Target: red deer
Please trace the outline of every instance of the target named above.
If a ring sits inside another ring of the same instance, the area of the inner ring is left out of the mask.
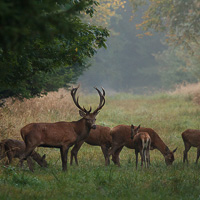
[[[32,123],[27,125],[21,129],[21,135],[26,144],[26,148],[25,153],[23,159],[26,159],[36,147],[43,147],[60,148],[61,157],[62,163],[62,167],[63,171],[67,171],[67,159],[68,151],[70,147],[77,143],[85,140],[89,135],[90,129],[95,129],[96,127],[95,123],[97,115],[104,105],[105,103],[105,92],[102,87],[103,94],[95,87],[100,97],[100,101],[99,105],[95,111],[91,114],[91,107],[87,110],[79,105],[78,100],[75,96],[79,86],[71,90],[71,95],[73,100],[75,104],[79,109],[79,113],[82,118],[78,121],[66,122],[60,121],[62,122],[50,123]]]
[[[126,147],[131,149],[135,149],[134,143],[133,142],[130,137],[131,133],[131,127],[127,125],[119,125],[111,129],[112,143],[112,147],[109,151],[109,156],[112,155],[112,159],[115,164],[119,166],[120,166],[119,155],[123,147],[126,146]],[[171,151],[169,149],[161,139],[159,136],[153,129],[149,128],[140,127],[139,132],[147,132],[151,138],[151,150],[156,149],[157,149],[161,152],[165,159],[165,161],[167,165],[171,165],[173,163],[174,159],[174,154],[177,148],[175,150]]]
[[[77,154],[80,148],[84,142],[85,142],[90,145],[97,146],[101,146],[101,149],[103,153],[105,160],[105,165],[109,165],[110,163],[109,157],[108,155],[108,151],[111,146],[111,141],[112,139],[110,133],[110,129],[109,127],[99,126],[101,125],[96,125],[96,129],[91,130],[89,135],[86,139],[85,141],[82,141],[76,144],[75,145],[71,151],[71,158],[70,163],[72,166],[73,160],[73,156],[75,159],[75,161],[78,166],[78,163]]]
[[[188,129],[186,130],[182,133],[182,137],[185,147],[185,149],[183,153],[183,160],[184,164],[186,159],[187,163],[188,163],[188,161],[187,154],[191,147],[197,147],[197,154],[196,163],[197,165],[200,154],[200,130]]]
[[[0,142],[0,160],[6,157],[8,158],[6,165],[12,164],[11,163],[13,158],[17,158],[21,159],[23,154],[25,150],[25,143],[22,141],[11,139],[5,139]],[[37,152],[33,151],[31,155],[27,159],[27,163],[29,167],[30,170],[33,170],[33,166],[32,159],[33,159],[42,167],[47,167],[47,163],[45,159],[45,155],[44,154],[42,158]],[[21,165],[23,164],[22,162]]]
[[[150,153],[151,139],[148,133],[146,132],[138,132],[139,128],[140,130],[140,125],[134,129],[134,125],[131,125],[131,138],[133,141],[135,150],[136,160],[136,168],[137,170],[138,160],[138,153],[140,153],[141,159],[141,165],[143,168],[143,162],[145,163],[145,167],[149,167],[150,161]]]

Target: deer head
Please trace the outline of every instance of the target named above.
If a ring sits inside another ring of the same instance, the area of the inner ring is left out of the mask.
[[[172,164],[174,160],[174,153],[176,152],[177,148],[172,151],[171,152],[167,146],[166,149],[167,154],[164,156],[166,165],[172,165]]]
[[[71,95],[73,100],[75,104],[79,109],[79,112],[80,116],[86,120],[86,124],[93,129],[96,129],[96,127],[95,123],[97,114],[98,114],[104,105],[105,103],[105,90],[102,88],[103,93],[101,93],[101,91],[95,87],[94,87],[97,91],[100,97],[100,101],[99,105],[94,112],[91,113],[92,109],[91,106],[89,110],[87,110],[83,107],[80,106],[78,101],[79,99],[79,97],[76,98],[76,93],[80,85],[77,87],[72,89],[71,91]]]
[[[135,126],[133,125],[131,125],[131,139],[135,138],[134,137],[138,132],[140,128],[140,124],[139,126],[135,128]]]

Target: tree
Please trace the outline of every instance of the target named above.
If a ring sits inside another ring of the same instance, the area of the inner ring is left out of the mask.
[[[200,14],[199,10],[200,6],[200,2],[197,0],[189,0],[185,1],[181,0],[131,0],[134,10],[137,10],[139,6],[144,5],[148,6],[144,14],[142,23],[136,25],[138,29],[140,28],[148,34],[152,29],[160,32],[165,32],[167,37],[167,42],[175,46],[179,46],[181,45],[193,54],[197,44],[199,47],[200,31],[200,22],[199,24]]]
[[[88,15],[92,17],[94,12],[94,6],[99,4],[93,0],[61,0],[55,1],[47,0],[41,1],[21,0],[17,1],[13,0],[9,1],[4,0],[0,2],[0,64],[0,98],[12,96],[22,98],[28,98],[37,96],[48,91],[54,90],[67,85],[72,82],[87,68],[86,59],[93,56],[96,52],[98,48],[106,47],[105,42],[109,34],[107,29],[89,24],[81,20],[84,14]]]
[[[163,89],[171,89],[177,87],[177,85],[180,85],[186,83],[193,83],[198,82],[197,70],[196,66],[200,67],[199,66],[199,64],[195,63],[195,60],[187,57],[185,51],[179,47],[174,48],[170,47],[168,49],[154,55],[157,62],[159,75],[161,78]]]
[[[152,53],[156,54],[159,50],[160,51],[167,48],[160,42],[164,35],[155,33],[152,37],[145,36],[143,39],[140,39],[136,36],[139,32],[134,25],[140,22],[141,10],[138,11],[138,16],[131,21],[130,19],[132,15],[132,10],[128,2],[123,6],[125,6],[122,10],[120,6],[116,11],[115,9],[116,15],[111,18],[109,27],[112,31],[111,37],[108,39],[107,44],[108,45],[107,49],[100,49],[97,54],[93,57],[92,68],[90,68],[81,76],[79,80],[86,86],[93,84],[98,86],[102,86],[115,91],[132,91],[140,93],[148,92],[150,90],[161,86],[160,77],[158,74],[158,67],[154,57]],[[120,18],[117,16],[121,16]]]

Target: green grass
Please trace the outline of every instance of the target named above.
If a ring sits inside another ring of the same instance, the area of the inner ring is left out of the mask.
[[[144,127],[150,127],[154,129],[168,146],[172,150],[176,147],[178,147],[175,157],[175,161],[172,166],[167,167],[164,162],[164,158],[158,150],[151,151],[151,165],[149,169],[135,169],[135,160],[134,151],[130,149],[124,148],[120,154],[121,168],[117,167],[112,163],[107,167],[104,166],[104,159],[100,147],[91,146],[84,144],[78,154],[79,162],[79,166],[68,166],[68,170],[66,173],[61,171],[61,164],[59,149],[37,148],[41,154],[46,153],[49,165],[46,170],[35,165],[35,173],[30,172],[27,167],[20,169],[17,166],[18,161],[15,161],[12,165],[7,168],[1,165],[0,170],[0,199],[73,199],[157,199],[200,199],[200,175],[199,177],[200,165],[194,165],[196,154],[196,149],[192,148],[189,153],[189,165],[182,165],[183,144],[181,134],[185,129],[189,128],[200,129],[199,119],[200,113],[200,106],[181,96],[172,96],[163,94],[152,96],[135,96],[128,94],[119,94],[111,97],[107,97],[105,106],[102,110],[97,118],[97,124],[113,127],[119,124],[136,125],[140,124]],[[82,101],[84,102],[91,103],[89,96]],[[77,119],[78,111],[76,115],[70,117]],[[96,98],[92,96],[92,100],[96,102]],[[52,113],[52,119],[55,120],[55,118]],[[59,112],[55,114],[59,116]],[[69,153],[68,161],[70,156],[70,151]]]

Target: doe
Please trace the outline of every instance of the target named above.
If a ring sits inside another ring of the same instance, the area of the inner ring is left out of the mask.
[[[200,130],[190,129],[185,130],[182,134],[182,138],[184,143],[185,149],[183,153],[183,160],[184,164],[186,159],[187,162],[188,164],[188,159],[187,154],[191,147],[197,147],[197,154],[196,163],[197,165],[200,154]]]

